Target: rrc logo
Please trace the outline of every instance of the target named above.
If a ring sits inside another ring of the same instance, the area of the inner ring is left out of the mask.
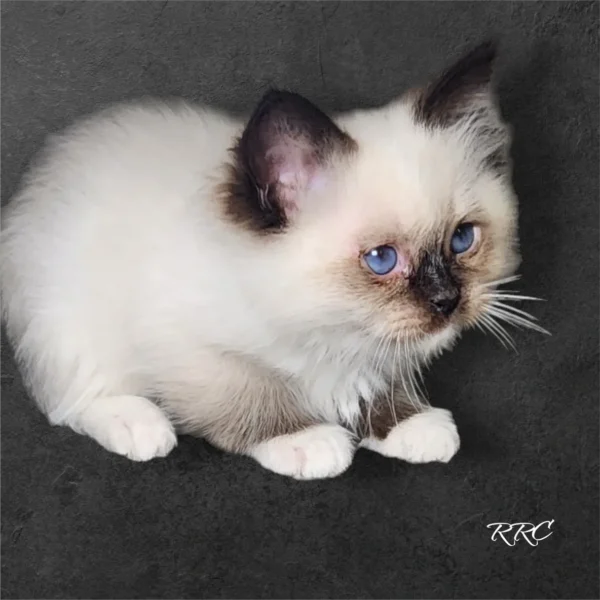
[[[539,542],[551,536],[553,532],[550,530],[555,520],[544,521],[537,525],[530,523],[503,523],[501,522],[488,524],[487,528],[495,528],[490,540],[495,541],[500,538],[509,546],[515,546],[517,542],[523,540],[532,546],[537,546]]]

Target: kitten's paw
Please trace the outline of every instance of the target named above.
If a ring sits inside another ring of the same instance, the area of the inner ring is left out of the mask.
[[[154,404],[145,398],[136,396],[119,396],[97,399],[77,417],[71,425],[76,431],[89,435],[108,450],[127,457],[135,461],[146,461],[156,457],[165,457],[178,442],[173,426],[165,414]]]
[[[424,412],[416,414],[401,422],[393,428],[385,439],[379,440],[372,438],[363,440],[362,446],[387,456],[401,459],[411,463],[448,462],[456,453],[460,446],[460,439],[450,411],[438,408],[433,408]]]
[[[338,425],[323,424],[310,427],[297,433],[276,437],[260,444],[251,450],[249,454],[259,462],[262,466],[279,474],[293,477],[297,479],[317,479],[337,476],[347,469],[351,463],[355,449],[355,444],[352,433]]]

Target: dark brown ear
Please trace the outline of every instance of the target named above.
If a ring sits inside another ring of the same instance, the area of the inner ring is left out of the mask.
[[[309,101],[300,95],[284,91],[272,90],[263,97],[251,117],[234,151],[237,164],[237,193],[232,201],[244,204],[233,208],[261,229],[283,229],[297,210],[301,209],[301,201],[304,193],[312,186],[320,184],[325,177],[329,161],[336,152],[342,153],[352,150],[355,144],[329,117]]]
[[[489,41],[474,48],[423,90],[413,92],[409,99],[413,104],[415,121],[431,128],[444,128],[456,125],[461,128],[465,140],[473,157],[477,160],[481,169],[503,177],[511,174],[511,163],[510,154],[511,132],[509,127],[503,120],[493,89],[493,71],[497,50],[497,42]]]
[[[497,43],[493,41],[488,41],[479,45],[464,56],[421,92],[414,105],[414,114],[417,121],[429,126],[444,126],[451,125],[464,115],[469,113],[478,98],[484,97],[490,93],[490,88],[497,51]]]

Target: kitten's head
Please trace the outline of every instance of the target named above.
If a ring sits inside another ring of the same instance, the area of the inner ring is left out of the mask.
[[[484,311],[491,283],[512,274],[518,265],[516,198],[511,187],[509,154],[510,134],[499,113],[491,81],[496,48],[488,42],[474,49],[427,87],[411,91],[383,108],[344,115],[335,122],[304,98],[287,92],[269,92],[258,105],[237,145],[226,204],[229,217],[253,232],[264,246],[280,293],[287,294],[287,313],[309,316],[313,323],[353,322],[377,334],[389,333],[422,342],[425,347],[449,337],[477,321]]]

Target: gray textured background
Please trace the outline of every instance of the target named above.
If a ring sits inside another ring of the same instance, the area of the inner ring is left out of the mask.
[[[94,442],[65,429],[50,428],[26,395],[6,344],[2,348],[2,596],[6,598],[272,597],[598,598],[598,3],[326,2],[269,3],[181,2],[3,2],[2,9],[2,199],[5,204],[45,135],[105,103],[147,95],[181,95],[236,112],[248,111],[268,84],[287,87],[306,95],[327,110],[380,105],[410,85],[424,80],[489,33],[498,34],[502,44],[499,72],[503,112],[515,127],[515,185],[522,201],[523,291],[548,299],[533,309],[554,337],[516,332],[520,355],[511,355],[480,334],[470,334],[432,369],[428,383],[433,402],[453,409],[464,441],[460,454],[448,465],[411,466],[360,451],[351,470],[334,481],[300,483],[269,474],[248,459],[222,454],[201,441],[185,438],[168,459],[139,465],[102,451]],[[535,548],[522,543],[512,548],[490,540],[486,524],[496,521],[540,521],[555,518],[554,534]]]

